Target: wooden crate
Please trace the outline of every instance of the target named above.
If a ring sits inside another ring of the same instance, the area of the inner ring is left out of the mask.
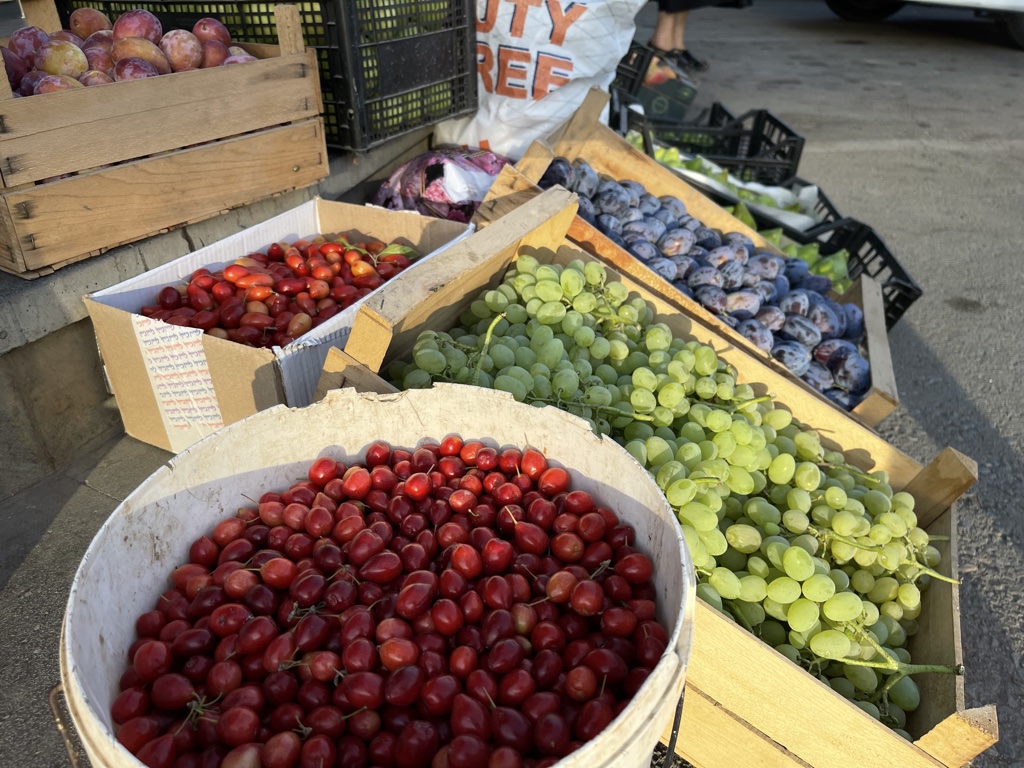
[[[117,246],[210,217],[257,200],[315,183],[329,174],[317,66],[313,50],[304,50],[296,6],[278,6],[279,46],[243,45],[261,61],[14,99],[6,79],[0,77],[0,185],[0,270],[31,279]]]
[[[918,678],[924,703],[909,719],[908,729],[918,739],[911,745],[705,603],[699,601],[677,752],[699,768],[746,766],[899,766],[903,768],[961,766],[998,740],[994,705],[966,710],[962,677],[931,675]],[[395,278],[360,310],[344,352],[330,350],[316,395],[341,386],[382,393],[396,390],[377,374],[391,361],[406,357],[421,330],[449,330],[482,288],[495,286],[520,252],[528,252],[543,262],[567,263],[575,258],[594,260],[565,238],[575,216],[575,195],[557,188],[523,204],[519,210],[435,258],[428,280]],[[759,395],[769,390],[805,424],[820,429],[827,448],[845,447],[848,459],[862,468],[887,470],[894,488],[914,493],[921,525],[934,534],[952,537],[940,545],[945,575],[956,576],[956,501],[976,480],[976,464],[949,448],[925,468],[887,443],[873,431],[849,419],[837,420],[828,406],[744,351],[732,360],[741,381],[751,384]],[[941,664],[961,664],[958,588],[937,582],[925,592],[920,632],[909,645],[916,661]],[[620,276],[623,283],[654,306],[657,318],[677,334],[690,335],[696,324],[629,276]]]
[[[579,110],[546,142],[535,141],[514,170],[505,170],[496,180],[478,214],[478,221],[485,223],[509,209],[512,201],[521,201],[535,185],[555,156],[585,160],[599,173],[618,180],[634,179],[655,195],[673,195],[683,201],[689,213],[708,226],[726,232],[739,232],[751,238],[757,246],[780,253],[778,249],[678,176],[633,147],[616,133],[599,122],[600,111],[607,99],[603,92],[593,90]],[[850,413],[863,424],[874,427],[895,409],[899,401],[886,329],[882,288],[869,277],[863,277],[853,289],[836,299],[857,304],[864,311],[866,356],[871,363],[872,385],[864,398]],[[713,328],[732,343],[767,361],[779,371],[787,371],[783,366],[732,328],[605,236],[586,221],[578,218],[570,229],[570,239],[581,244],[608,264],[628,273],[690,316]],[[813,396],[832,403],[808,385],[804,385]],[[500,206],[494,205],[501,196],[512,198]]]

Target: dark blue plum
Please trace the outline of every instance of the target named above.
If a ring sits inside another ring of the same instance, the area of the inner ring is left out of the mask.
[[[693,245],[686,253],[686,255],[699,259],[705,262],[707,261],[708,250],[699,246]]]
[[[607,238],[621,248],[625,249],[626,244],[622,237],[620,233],[616,232],[609,232],[605,233]]]
[[[790,282],[784,274],[778,274],[773,282],[774,290],[774,303],[779,301],[790,292]]]
[[[742,286],[745,287],[751,288],[757,285],[762,279],[759,275],[745,267],[742,280]]]
[[[739,323],[736,327],[737,332],[753,343],[756,347],[769,354],[775,344],[772,332],[765,326],[756,319],[747,319]]]
[[[751,250],[744,246],[740,245],[741,246],[733,246],[735,260],[742,265],[746,265],[750,259]]]
[[[855,345],[844,339],[832,339],[825,340],[815,347],[813,351],[813,356],[816,361],[825,366],[829,366],[840,361],[851,354],[857,353],[857,349]]]
[[[627,240],[627,249],[633,256],[642,261],[648,262],[654,259],[663,257],[661,251],[652,243],[645,239],[639,239],[631,242]]]
[[[688,284],[696,290],[699,286],[713,286],[717,288],[721,288],[723,282],[721,273],[713,267],[709,266],[704,266],[693,270],[689,275],[687,279]]]
[[[660,276],[669,281],[675,279],[677,270],[676,264],[665,258],[660,256],[647,261],[647,266]]]
[[[797,376],[803,376],[808,370],[811,360],[810,350],[801,344],[791,341],[785,341],[775,344],[771,351],[771,355]]]
[[[642,221],[644,217],[638,208],[630,207],[618,217],[622,224],[625,225],[632,222]]]
[[[738,262],[730,261],[723,264],[719,270],[722,275],[723,281],[722,288],[728,291],[737,289],[743,286],[744,268]]]
[[[595,224],[596,219],[596,215],[593,204],[589,198],[582,196],[578,196],[578,208],[577,215],[592,225]]]
[[[694,293],[692,289],[691,290],[684,279],[677,279],[672,282],[674,287],[689,298],[694,299]]]
[[[752,272],[762,279],[771,281],[776,277],[779,272],[778,262],[771,255],[757,254],[749,259],[745,269]]]
[[[792,285],[799,285],[802,281],[809,273],[809,268],[808,263],[798,258],[790,258],[786,260],[785,271],[785,275]]]
[[[868,362],[858,352],[849,355],[836,365],[830,366],[835,382],[836,387],[856,395],[862,394],[868,390],[871,384],[870,369]]]
[[[641,197],[638,207],[645,216],[652,215],[661,208],[661,204],[657,197],[645,192]]]
[[[832,290],[833,286],[832,280],[826,276],[820,275],[810,274],[802,280],[801,287],[807,290],[815,291],[823,295]]]
[[[668,209],[662,207],[656,210],[652,215],[664,224],[666,225],[666,230],[675,229],[678,225],[678,221]]]
[[[658,242],[659,248],[664,252],[666,256],[673,256],[687,254],[692,248],[695,242],[694,234],[690,230],[677,228],[666,232]]]
[[[824,302],[833,312],[836,316],[838,323],[839,331],[836,337],[843,337],[846,335],[847,325],[846,314],[842,304],[841,304],[830,297],[826,296]]]
[[[780,330],[785,322],[786,316],[782,310],[775,306],[763,306],[756,316],[755,319],[762,323],[770,330],[774,332]]]
[[[806,316],[810,308],[810,300],[807,293],[800,289],[792,291],[778,302],[778,307],[787,315],[796,314]]]
[[[721,234],[718,230],[706,227],[698,227],[695,232],[696,238],[696,244],[709,250],[719,247],[722,243]]]
[[[807,371],[801,378],[816,390],[823,393],[826,390],[834,387],[834,381],[832,373],[824,366],[812,359]]]
[[[719,288],[712,285],[702,285],[694,290],[695,297],[699,303],[710,311],[719,314],[724,313],[727,302],[727,295]]]
[[[631,206],[635,207],[638,206],[642,197],[647,194],[645,187],[638,182],[626,179],[619,182],[621,186],[625,189],[630,196],[631,202]]]
[[[613,186],[608,186],[598,193],[594,200],[595,208],[598,212],[609,214],[618,218],[622,216],[631,206],[630,197],[626,190],[619,185],[612,182]]]
[[[736,232],[725,233],[723,237],[723,243],[736,247],[742,246],[752,253],[754,250],[754,243],[747,235]]]
[[[598,230],[607,235],[613,233],[621,235],[622,231],[622,223],[615,217],[605,213],[598,213],[596,217],[596,226]]]
[[[864,318],[862,310],[854,304],[850,303],[843,305],[844,312],[846,316],[846,327],[845,338],[859,342],[865,335]]]
[[[630,234],[635,234],[654,244],[658,242],[660,233],[651,225],[645,221],[641,220],[627,223],[623,225],[623,236],[625,237]],[[663,226],[657,221],[658,228]]]
[[[575,183],[573,189],[582,197],[591,198],[596,195],[601,182],[598,174],[590,165],[581,159],[577,159],[573,164],[575,172]]]
[[[763,304],[771,304],[774,300],[776,296],[776,291],[775,282],[762,280],[752,288],[760,297]]]
[[[703,224],[697,219],[690,217],[686,217],[679,220],[679,226],[696,233],[698,230],[703,228]]]
[[[801,343],[810,350],[817,346],[822,340],[820,331],[808,318],[798,314],[792,314],[787,316],[786,320],[778,334],[781,338]]]
[[[841,389],[834,388],[830,389],[826,389],[823,394],[830,400],[844,410],[851,411],[863,400],[863,396],[854,395]]]
[[[668,210],[676,220],[680,220],[688,214],[684,203],[676,197],[667,195],[658,197],[662,207]]]
[[[841,337],[840,324],[838,319],[828,303],[823,302],[810,308],[807,318],[818,328],[823,340]]]
[[[692,269],[696,267],[695,260],[687,256],[674,256],[669,259],[676,265],[676,270],[675,279],[680,280],[684,280]]]
[[[756,291],[748,290],[741,290],[728,294],[726,310],[729,314],[739,320],[746,320],[754,318],[760,309],[762,301],[760,296]]]
[[[722,245],[709,251],[706,258],[711,265],[719,268],[727,262],[735,261],[735,254],[732,248],[726,245]]]
[[[552,161],[538,183],[538,186],[545,189],[558,185],[571,190],[574,188],[575,180],[575,171],[572,164],[566,159],[562,157],[556,157]]]

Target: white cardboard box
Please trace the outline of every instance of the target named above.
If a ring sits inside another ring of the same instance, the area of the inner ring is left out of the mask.
[[[100,354],[128,435],[176,453],[223,426],[279,403],[299,408],[311,403],[329,347],[343,348],[362,299],[286,347],[267,349],[253,348],[204,334],[201,330],[171,325],[136,314],[142,306],[154,304],[160,287],[179,282],[201,266],[216,269],[278,241],[292,241],[322,233],[351,232],[389,242],[399,240],[425,254],[406,271],[429,269],[430,256],[471,234],[474,227],[415,214],[316,199],[143,274],[83,297],[96,333]]]

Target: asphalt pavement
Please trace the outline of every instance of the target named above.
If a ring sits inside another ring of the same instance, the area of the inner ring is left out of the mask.
[[[1007,48],[994,25],[962,11],[910,6],[885,24],[859,25],[838,20],[818,0],[759,0],[751,8],[702,10],[692,14],[686,42],[697,55],[710,61],[694,111],[718,99],[735,112],[766,107],[807,139],[799,175],[821,185],[840,211],[873,225],[925,292],[889,335],[901,402],[879,431],[896,446],[924,464],[949,444],[978,461],[981,479],[960,504],[961,619],[968,705],[998,704],[1001,741],[974,763],[979,768],[1024,768],[1024,509],[1024,417],[1018,393],[1024,359],[1021,319],[1024,168],[1024,52]],[[71,578],[92,536],[117,503],[166,459],[167,454],[126,437],[83,452],[75,465],[0,505],[0,767],[53,768],[69,764],[46,703],[49,690],[59,679],[57,656],[62,615]],[[638,39],[648,39],[655,12],[650,5],[640,13]]]

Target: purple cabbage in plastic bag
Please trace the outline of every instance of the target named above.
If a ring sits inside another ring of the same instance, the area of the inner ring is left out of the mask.
[[[454,147],[442,147],[420,155],[397,169],[381,186],[372,200],[372,204],[395,210],[412,210],[422,214],[464,223],[472,218],[495,178],[509,160],[485,150]]]

